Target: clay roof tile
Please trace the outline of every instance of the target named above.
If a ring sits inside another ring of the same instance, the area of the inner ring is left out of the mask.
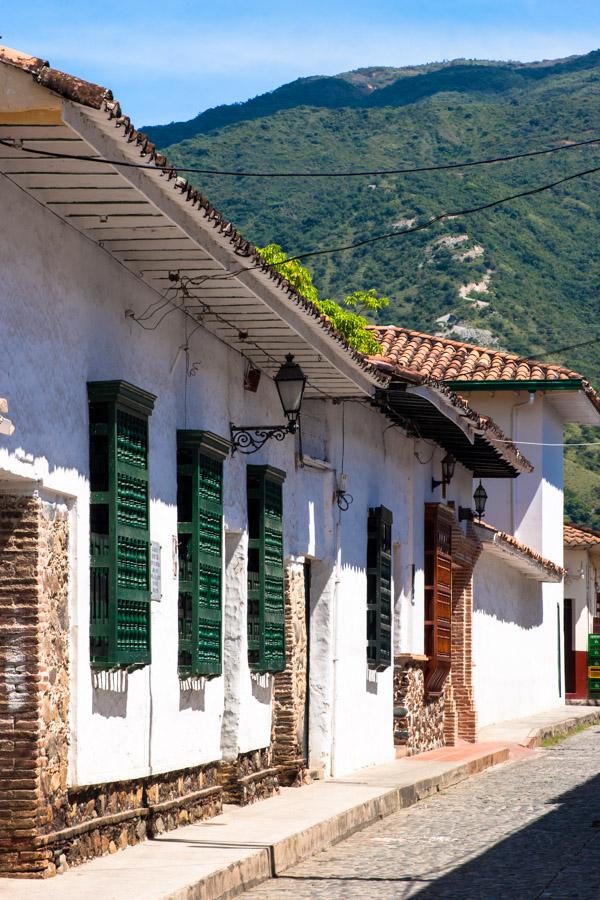
[[[372,326],[372,332],[381,345],[383,358],[418,374],[434,376],[442,381],[459,381],[467,383],[471,381],[540,381],[573,380],[581,382],[581,389],[600,413],[600,397],[592,387],[580,374],[560,365],[525,359],[515,354],[415,331],[397,326]]]

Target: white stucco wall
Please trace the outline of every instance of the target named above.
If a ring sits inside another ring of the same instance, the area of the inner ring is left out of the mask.
[[[272,677],[254,677],[248,669],[245,612],[246,464],[272,464],[288,473],[283,487],[286,559],[312,558],[310,756],[338,774],[392,758],[392,668],[374,675],[366,667],[366,528],[368,507],[384,504],[391,509],[405,579],[414,554],[422,573],[421,524],[416,528],[415,548],[409,547],[414,506],[422,520],[422,501],[430,469],[419,467],[419,486],[412,496],[413,443],[375,411],[358,404],[305,403],[307,451],[326,463],[320,467],[296,468],[294,439],[271,443],[250,458],[237,454],[224,462],[225,585],[224,612],[224,677],[180,683],[177,671],[177,580],[172,557],[176,526],[176,429],[206,429],[227,437],[230,423],[280,422],[281,411],[274,385],[264,377],[256,394],[243,391],[243,359],[201,328],[191,337],[189,363],[199,363],[196,376],[186,379],[184,347],[189,329],[178,313],[168,316],[156,330],[145,330],[125,316],[127,308],[141,314],[157,297],[101,250],[5,181],[0,198],[1,333],[4,356],[3,395],[8,397],[17,429],[12,439],[0,435],[0,478],[19,475],[55,496],[67,498],[72,508],[71,651],[71,782],[78,784],[129,778],[194,765],[270,744]],[[151,538],[162,546],[162,600],[152,603],[152,665],[131,673],[94,673],[89,665],[89,517],[87,381],[124,379],[158,396],[149,424],[150,455]],[[354,503],[342,514],[332,502],[336,479],[343,468]],[[421,604],[409,628],[422,634],[422,575],[416,579]],[[345,422],[342,466],[342,417]]]
[[[564,682],[561,675],[562,693],[559,693],[558,642],[560,636],[562,661],[562,620],[557,620],[557,607],[562,591],[562,584],[542,584],[524,576],[504,561],[484,551],[475,567],[473,586],[473,686],[479,727],[527,715],[554,707],[564,701]]]
[[[561,446],[547,446],[563,442],[563,423],[552,404],[550,395],[539,391],[532,395],[525,391],[499,391],[495,393],[476,391],[466,395],[475,408],[491,417],[518,446],[534,467],[531,473],[523,473],[514,480],[482,479],[488,495],[486,521],[500,530],[513,534],[521,541],[560,565],[563,559],[562,534],[563,500],[563,452]]]
[[[474,575],[473,645],[475,666],[473,676],[477,712],[480,725],[528,714],[564,703],[563,585],[533,582],[484,553],[477,564]],[[491,393],[476,391],[468,396],[479,411],[489,415],[520,448],[535,468],[511,481],[483,479],[488,498],[485,521],[499,529],[514,534],[520,541],[559,565],[563,564],[563,450],[559,445],[563,439],[563,424],[551,402],[550,394],[506,391]],[[557,650],[560,637],[560,663]]]
[[[592,630],[595,605],[596,591],[600,589],[600,554],[596,552],[592,553],[585,549],[577,549],[565,547],[565,566],[567,574],[565,578],[564,593],[565,598],[571,598],[573,602],[574,650],[587,652],[588,635]]]
[[[284,470],[284,552],[287,560],[312,559],[309,742],[310,761],[337,775],[392,758],[393,668],[374,674],[366,665],[366,536],[368,509],[383,504],[393,513],[394,652],[423,652],[423,575],[424,503],[443,499],[440,488],[432,490],[431,477],[439,478],[443,449],[409,438],[366,404],[304,401],[306,467],[296,466],[297,441],[271,442],[251,458],[236,454],[224,463],[225,594],[224,601],[224,676],[181,683],[177,671],[177,582],[172,555],[176,532],[176,429],[206,429],[227,437],[231,420],[239,425],[281,421],[281,410],[273,383],[264,377],[256,394],[243,391],[243,358],[201,328],[191,338],[189,360],[198,373],[186,379],[185,347],[190,328],[176,312],[154,330],[144,330],[124,314],[127,308],[141,314],[157,297],[104,252],[5,181],[0,196],[1,333],[4,358],[2,393],[8,397],[17,430],[12,438],[0,436],[0,477],[19,477],[68,502],[72,511],[71,656],[72,691],[70,779],[79,784],[127,778],[199,764],[269,745],[271,736],[272,677],[252,675],[247,664],[246,605],[246,464],[270,464]],[[86,381],[124,379],[158,396],[150,422],[151,538],[162,546],[162,600],[152,603],[152,665],[131,673],[93,673],[89,665],[88,438]],[[522,576],[504,575],[494,565],[476,570],[475,681],[481,723],[520,714],[526,683],[542,707],[555,704],[556,603],[562,586],[524,587]],[[520,538],[560,562],[563,548],[556,543],[556,520],[562,516],[562,467],[559,453],[525,448],[537,471],[512,494],[505,481],[488,481],[488,521],[508,531],[513,500]],[[514,414],[511,410],[519,395],[477,395],[475,406],[497,418],[508,434],[517,416],[521,439],[555,441],[562,427],[540,397]],[[457,506],[472,506],[473,483],[470,473],[458,465],[446,499]],[[343,472],[353,501],[344,513],[334,503],[334,491]],[[503,651],[515,660],[500,666]]]

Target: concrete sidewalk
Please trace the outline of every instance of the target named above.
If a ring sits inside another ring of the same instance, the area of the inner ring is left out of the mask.
[[[127,850],[92,861],[47,881],[0,880],[0,897],[9,900],[75,900],[213,900],[230,897],[281,872],[293,864],[346,837],[366,825],[509,758],[512,745],[533,745],[540,736],[563,731],[577,723],[600,722],[600,708],[562,707],[540,715],[483,730],[483,742],[442,749],[356,772],[345,778],[315,783],[303,788],[283,788],[280,795],[245,808],[227,806],[222,816],[173,831]],[[499,740],[489,736],[494,728],[501,735]]]
[[[523,746],[532,748],[538,746],[545,738],[559,734],[563,734],[580,725],[592,724],[600,722],[600,707],[593,705],[588,706],[584,705],[574,706],[567,705],[537,714],[525,718],[507,721],[480,729],[478,736],[478,741],[485,741],[517,743]]]

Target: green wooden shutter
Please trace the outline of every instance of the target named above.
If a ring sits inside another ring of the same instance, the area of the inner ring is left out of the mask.
[[[268,466],[247,466],[247,486],[249,533],[248,558],[248,657],[251,670],[260,673],[282,671],[285,667],[284,578],[282,488],[286,473]]]
[[[178,525],[179,555],[179,597],[178,610],[179,644],[178,666],[181,677],[194,675],[211,677],[222,673],[222,583],[223,561],[223,461],[230,449],[229,442],[211,433],[200,431],[179,430],[177,434]]]
[[[148,422],[156,397],[123,381],[88,383],[90,450],[90,652],[92,665],[99,668],[146,665],[151,661],[150,634],[150,578],[148,448]]]
[[[370,668],[381,671],[391,665],[391,633],[392,623],[391,578],[392,569],[391,552],[392,548],[391,539],[392,513],[384,506],[369,509],[367,535],[367,661]]]

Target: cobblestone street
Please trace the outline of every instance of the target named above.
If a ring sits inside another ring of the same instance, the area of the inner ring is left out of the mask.
[[[533,758],[501,765],[361,831],[246,894],[252,900],[280,898],[347,897],[376,898],[486,898],[579,898],[600,899],[600,728],[594,726],[550,748],[539,750]]]

